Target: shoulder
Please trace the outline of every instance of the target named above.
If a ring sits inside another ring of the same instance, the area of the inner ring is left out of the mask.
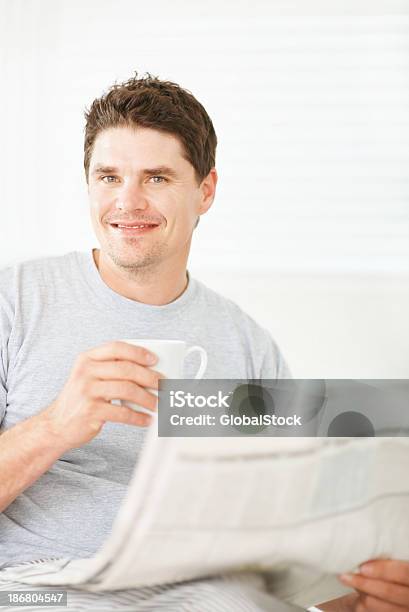
[[[0,307],[7,310],[12,309],[14,304],[25,298],[32,299],[35,294],[44,293],[51,289],[57,280],[70,273],[77,255],[76,251],[65,254],[53,256],[41,257],[17,262],[4,268],[0,269]]]
[[[215,315],[228,321],[236,330],[238,334],[250,341],[257,342],[258,346],[271,343],[272,339],[268,330],[263,327],[258,323],[233,300],[224,296],[210,288],[200,281],[196,281],[200,288],[201,295],[210,311]]]
[[[56,274],[61,274],[62,270],[68,272],[79,253],[73,251],[65,254],[52,256],[46,256],[17,262],[0,270],[0,291],[5,290],[14,284],[17,280],[21,283],[25,283],[29,284]]]
[[[249,370],[252,378],[287,378],[292,376],[280,349],[268,330],[261,325],[234,301],[209,288],[201,282],[196,281],[206,306],[206,313],[213,322],[217,321],[219,329],[223,329],[223,333],[231,338],[234,336],[238,344],[246,356],[249,364]]]

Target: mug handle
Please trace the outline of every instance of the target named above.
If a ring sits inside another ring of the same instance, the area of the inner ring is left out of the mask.
[[[196,345],[191,347],[187,350],[185,354],[185,358],[190,354],[195,351],[197,351],[200,353],[201,361],[198,372],[197,373],[194,378],[199,379],[203,378],[203,376],[207,367],[208,360],[207,353],[203,347]]]

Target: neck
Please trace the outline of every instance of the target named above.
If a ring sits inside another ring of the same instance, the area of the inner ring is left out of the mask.
[[[137,275],[130,273],[119,268],[98,249],[92,249],[93,256],[95,264],[102,279],[112,290],[126,298],[134,300],[141,303],[152,305],[165,305],[177,299],[186,289],[188,282],[186,270],[186,262],[181,266],[172,265],[161,270],[148,268],[138,271]]]

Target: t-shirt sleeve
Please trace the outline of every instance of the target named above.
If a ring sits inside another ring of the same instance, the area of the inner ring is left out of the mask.
[[[9,341],[13,323],[14,315],[14,310],[10,293],[11,286],[10,269],[0,271],[0,427],[5,416],[7,405],[7,380],[9,357]]]
[[[288,365],[281,351],[275,341],[269,336],[267,342],[267,350],[264,357],[262,365],[261,374],[261,379],[287,379],[292,378],[292,375]]]
[[[0,427],[6,412],[7,400],[7,393],[4,381],[3,382],[3,377],[1,377],[0,384]]]
[[[3,327],[4,326],[0,325],[0,427],[6,412],[7,400],[6,378],[7,376],[5,366],[7,363],[7,356],[5,352],[4,343],[5,340]],[[1,319],[1,312],[0,317]]]

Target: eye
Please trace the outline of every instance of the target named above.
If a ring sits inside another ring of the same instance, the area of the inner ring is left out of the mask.
[[[154,181],[156,185],[157,184],[162,184],[160,183],[165,182],[168,180],[165,177],[161,176],[152,176],[151,179],[160,179],[160,181]]]
[[[112,183],[116,181],[117,179],[117,177],[110,175],[100,176],[100,180],[106,183]]]

